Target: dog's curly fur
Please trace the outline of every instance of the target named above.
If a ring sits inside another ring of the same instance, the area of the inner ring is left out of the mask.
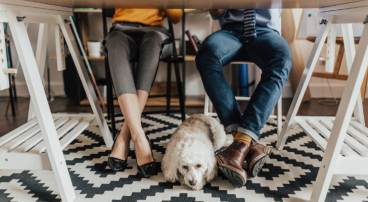
[[[179,126],[172,136],[168,144],[162,163],[162,170],[167,181],[174,182],[179,180],[182,184],[186,184],[193,189],[202,189],[208,180],[209,182],[217,176],[217,165],[215,157],[215,151],[221,148],[226,143],[226,135],[223,127],[216,119],[200,114],[191,116]]]

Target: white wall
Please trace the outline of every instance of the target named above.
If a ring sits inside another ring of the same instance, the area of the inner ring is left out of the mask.
[[[346,82],[345,80],[341,80],[331,79],[312,77],[309,85],[311,92],[312,97],[317,98],[330,97],[334,96],[340,98],[342,95]],[[305,66],[308,59],[313,46],[313,43],[306,40],[299,40],[300,45],[303,57]],[[302,9],[293,9],[293,11],[295,22],[295,27],[298,28],[302,13]],[[345,55],[344,55],[339,73],[347,75],[347,71],[346,60]],[[324,72],[325,67],[323,61],[318,61],[314,72]],[[326,46],[325,44],[322,50],[320,56],[325,57],[326,55]],[[339,47],[337,44],[335,53],[335,57],[337,57]],[[332,92],[330,91],[329,84],[331,86]],[[337,29],[341,29],[341,26],[338,26]],[[366,99],[368,96],[366,94]]]
[[[64,89],[64,85],[62,76],[62,72],[57,71],[56,66],[56,59],[50,59],[50,80],[52,95],[61,96],[65,96]],[[16,87],[18,96],[27,97],[29,96],[28,90],[26,84],[21,65],[20,64],[16,80]],[[33,54],[35,54],[36,50],[38,34],[39,24],[29,24],[28,30],[28,34],[30,39],[33,51]],[[49,34],[49,55],[56,55],[55,41],[54,30],[52,25]],[[15,69],[17,63],[18,57],[14,44],[13,40],[10,40],[11,44],[12,61]],[[0,91],[0,96],[8,96],[8,90],[3,90],[5,91]],[[11,37],[11,30],[8,29],[8,33]],[[46,74],[46,67],[45,69],[45,76]]]
[[[186,18],[186,28],[191,31],[192,35],[197,35],[201,41],[209,34],[209,21],[210,17],[208,13],[187,13]],[[198,72],[195,66],[195,62],[186,62],[186,95],[203,95],[204,91],[202,83]],[[56,70],[56,59],[50,59],[51,88],[54,95],[64,96],[62,73]],[[310,86],[312,97],[332,97],[328,85],[327,79],[317,78],[311,78]],[[102,23],[101,14],[91,13],[89,15],[89,26],[90,40],[103,40]],[[28,96],[28,91],[26,87],[21,67],[16,81],[18,96]],[[90,63],[96,79],[103,78],[105,74],[104,71],[104,61],[91,61]],[[343,89],[345,85],[345,81],[329,79],[333,94],[337,97],[341,97]],[[313,45],[313,43],[303,40],[298,40],[302,49],[304,64],[306,64]],[[34,53],[35,53],[38,30],[38,24],[30,24],[28,31],[31,40]],[[166,81],[166,64],[161,63],[157,74],[156,81]],[[50,29],[49,46],[50,55],[55,55],[55,48],[54,33],[53,29]],[[283,97],[293,97],[289,80],[285,85]],[[296,25],[298,27],[302,11],[302,9],[294,9],[293,11]],[[175,38],[181,38],[181,22],[175,25],[174,24]],[[13,42],[11,44],[13,61],[14,67],[17,60],[17,56]],[[224,72],[227,79],[231,82],[231,67],[225,67]],[[345,74],[347,73],[346,66],[346,61],[344,56],[340,73]],[[324,68],[323,64],[319,62],[318,63],[315,71],[322,72]],[[8,91],[0,91],[0,96],[8,96]],[[214,30],[218,30],[219,28],[218,22],[214,21]],[[172,80],[175,81],[174,71],[172,71]],[[324,46],[321,56],[325,55],[325,48]]]

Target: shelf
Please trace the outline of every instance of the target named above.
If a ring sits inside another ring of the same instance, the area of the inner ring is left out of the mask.
[[[332,135],[331,132],[334,122],[334,117],[304,117],[302,116],[295,119],[299,126],[303,129],[306,134],[310,136],[313,141],[324,151],[326,150],[328,141]],[[345,134],[344,144],[342,145],[341,154],[346,157],[353,157],[355,158],[361,156],[368,157],[368,139],[367,135],[368,133],[368,129],[354,120],[350,122],[348,128],[346,136]]]
[[[87,59],[91,61],[103,61],[105,58],[105,56],[95,57],[87,56]]]
[[[77,13],[102,13],[102,10],[100,9],[74,9],[74,12]],[[209,11],[207,10],[188,9],[184,9],[184,12],[187,13],[206,13]]]
[[[46,152],[46,145],[41,131],[41,127],[36,118],[35,118],[9,133],[0,138],[0,152],[4,158],[6,155],[11,160],[0,164],[0,169],[52,169],[49,158],[47,156],[44,152]],[[63,114],[55,113],[57,114],[52,114],[54,123],[61,148],[63,149],[68,145],[86,129],[90,125],[96,125],[95,119],[95,115],[91,114]],[[23,159],[19,162],[11,163],[19,160],[18,159]]]
[[[195,57],[197,56],[194,55],[186,55],[185,57],[185,61],[195,61]]]
[[[102,61],[106,58],[104,57],[106,56],[94,57],[87,56],[87,59],[91,61]],[[194,55],[186,55],[185,57],[185,61],[195,61],[195,57],[197,56]]]
[[[100,9],[74,9],[74,12],[77,13],[102,13],[102,10]]]
[[[166,97],[161,97],[157,98],[148,98],[148,99],[145,106],[148,107],[165,107],[166,105]],[[203,99],[199,99],[193,98],[195,99],[188,98],[190,99],[186,99],[185,104],[186,107],[203,107],[204,105],[204,101]],[[179,102],[179,98],[171,98],[170,106],[173,107],[178,107],[180,106]],[[90,105],[88,99],[85,99],[80,102],[80,105],[86,106]],[[117,100],[114,100],[114,105],[115,107],[119,107],[119,104]],[[104,103],[106,107],[107,105],[107,103],[104,99]],[[99,100],[99,104],[101,105],[101,103]]]
[[[102,13],[102,10],[100,9],[74,9],[74,12],[77,13]],[[185,13],[207,13],[208,11],[209,10],[205,10],[189,9],[184,9]]]
[[[208,13],[208,10],[204,10],[190,9],[184,9],[184,12],[187,13]]]

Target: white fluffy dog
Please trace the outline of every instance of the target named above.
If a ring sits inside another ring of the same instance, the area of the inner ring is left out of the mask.
[[[226,143],[226,135],[223,127],[217,120],[201,114],[191,116],[179,126],[172,136],[167,146],[165,155],[162,161],[162,170],[167,181],[174,182],[178,180],[183,184],[185,184],[194,190],[201,189],[205,185],[207,181],[210,181],[217,176],[217,165],[215,157],[215,151],[221,148]]]

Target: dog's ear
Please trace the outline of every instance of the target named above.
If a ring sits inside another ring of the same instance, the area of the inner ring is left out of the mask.
[[[177,160],[173,159],[171,154],[166,154],[163,159],[161,165],[162,163],[162,170],[166,181],[173,182],[173,183],[178,180],[178,165]]]
[[[208,182],[214,179],[217,175],[217,169],[218,171],[216,160],[214,156],[213,157],[208,159],[210,160],[207,163],[207,170],[204,175],[205,178]]]

